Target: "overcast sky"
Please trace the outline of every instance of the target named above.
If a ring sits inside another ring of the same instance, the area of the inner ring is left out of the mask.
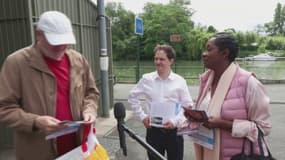
[[[241,31],[252,31],[256,25],[266,23],[273,20],[274,11],[278,2],[279,2],[283,5],[285,4],[285,0],[191,0],[191,4],[190,8],[194,9],[195,13],[192,18],[196,25],[199,23],[203,25],[213,25],[217,30],[221,31],[227,28],[234,28]],[[159,3],[167,4],[170,0],[105,0],[105,2],[115,1],[116,2],[122,2],[125,9],[133,11],[135,13],[141,13],[143,7],[146,2]]]

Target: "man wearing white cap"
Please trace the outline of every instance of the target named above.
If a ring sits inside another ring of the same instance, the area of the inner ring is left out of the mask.
[[[73,133],[58,137],[52,140],[45,140],[46,135],[53,132],[67,127],[59,123],[65,120],[69,120],[73,121],[82,120],[88,123],[94,123],[96,119],[97,109],[97,104],[99,100],[99,92],[96,86],[93,75],[86,59],[79,53],[69,48],[68,45],[76,43],[71,23],[68,17],[62,13],[57,11],[47,11],[41,15],[36,30],[36,42],[31,46],[19,50],[9,55],[3,64],[0,76],[0,123],[15,130],[15,147],[17,160],[51,160],[71,150],[80,144],[80,139],[79,132]]]

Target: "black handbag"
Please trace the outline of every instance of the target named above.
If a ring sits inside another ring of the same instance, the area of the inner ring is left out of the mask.
[[[258,128],[258,144],[260,152],[260,154],[255,154],[254,151],[253,146],[253,142],[249,141],[250,143],[250,151],[249,155],[245,154],[245,145],[246,139],[245,137],[243,141],[242,152],[231,157],[231,160],[275,160],[277,159],[273,158],[265,141],[263,133],[259,128],[260,127],[256,127]],[[268,152],[268,156],[266,156],[264,155],[264,151],[262,145],[262,140],[265,143],[267,152]]]

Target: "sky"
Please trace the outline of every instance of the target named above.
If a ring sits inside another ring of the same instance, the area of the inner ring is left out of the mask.
[[[285,0],[191,0],[190,8],[192,8],[195,12],[191,19],[195,22],[195,25],[200,24],[206,26],[213,25],[217,30],[222,31],[228,28],[233,28],[239,31],[253,31],[256,26],[260,24],[262,25],[268,22],[273,21],[274,12],[278,2],[283,5],[285,4]],[[146,2],[159,3],[167,4],[170,0],[105,0],[105,2],[121,2],[126,10],[130,10],[135,13],[143,13],[143,7]]]

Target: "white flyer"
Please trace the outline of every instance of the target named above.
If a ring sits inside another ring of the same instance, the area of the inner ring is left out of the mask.
[[[211,150],[215,149],[214,148],[214,131],[213,129],[209,129],[201,125],[196,133],[194,133],[190,135],[189,135],[194,143],[198,144]]]
[[[167,122],[169,120],[173,118],[178,114],[181,109],[181,105],[178,103],[171,102],[167,101],[159,101],[157,102],[152,102],[150,108],[150,125],[152,126],[159,127],[163,127],[163,124]]]

